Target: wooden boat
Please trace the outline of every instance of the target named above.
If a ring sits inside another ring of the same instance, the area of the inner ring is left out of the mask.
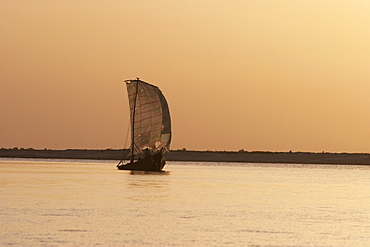
[[[128,152],[124,156],[117,166],[118,169],[123,170],[154,171],[161,171],[165,165],[164,153],[169,151],[171,139],[171,123],[169,110],[167,102],[164,96],[159,88],[137,78],[134,80],[125,80],[128,93],[130,109],[131,131],[131,144]],[[130,162],[123,165],[125,158],[129,158]]]

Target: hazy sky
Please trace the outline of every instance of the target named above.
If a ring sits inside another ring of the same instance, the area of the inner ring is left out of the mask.
[[[177,0],[108,0],[53,0],[0,0],[0,147],[47,148],[59,149],[72,148],[121,148],[125,146],[129,123],[129,111],[125,80],[137,77],[159,86],[167,98],[172,116],[173,138],[171,149],[206,150],[233,150],[363,152],[370,152],[370,0],[364,0]]]

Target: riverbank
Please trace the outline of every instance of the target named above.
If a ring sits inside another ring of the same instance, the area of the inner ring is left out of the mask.
[[[253,152],[241,151],[237,152],[225,151],[198,151],[174,150],[164,155],[168,161],[191,161],[214,162],[234,162],[257,163],[282,163],[305,164],[335,164],[358,165],[370,165],[370,154],[366,153],[331,153],[291,152],[263,152],[259,151]],[[53,150],[45,149],[41,150],[33,149],[20,149],[16,148],[10,149],[1,148],[0,151],[0,158],[37,158],[60,159],[86,159],[109,160],[120,160],[123,154],[123,150],[112,149],[98,150],[71,149],[63,150]]]

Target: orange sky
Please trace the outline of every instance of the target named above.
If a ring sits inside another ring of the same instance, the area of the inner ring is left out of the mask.
[[[167,98],[172,116],[173,130],[172,149],[185,148],[195,150],[234,150],[362,152],[370,152],[370,0],[234,0],[228,1],[206,0],[190,1],[114,0],[44,1],[0,0],[0,147],[47,148],[59,149],[72,148],[122,148],[125,144],[129,118],[127,94],[124,80],[139,77],[160,87]]]

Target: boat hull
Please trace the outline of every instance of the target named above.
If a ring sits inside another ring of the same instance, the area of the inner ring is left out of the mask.
[[[148,156],[143,159],[137,161],[133,163],[129,163],[120,165],[116,165],[119,170],[123,170],[144,171],[162,171],[162,170],[165,165],[165,160],[162,151],[159,151],[159,152],[153,155]]]

